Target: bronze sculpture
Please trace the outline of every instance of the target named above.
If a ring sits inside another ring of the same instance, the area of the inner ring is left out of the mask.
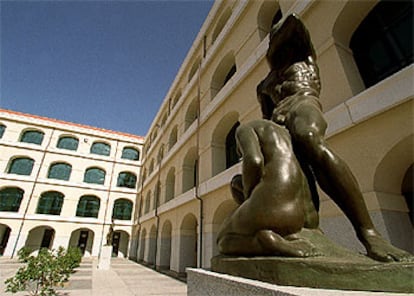
[[[316,62],[316,55],[308,31],[296,15],[290,15],[272,27],[267,59],[271,69],[267,77],[258,85],[257,92],[264,119],[242,125],[238,128],[236,136],[239,150],[243,157],[242,174],[234,177],[231,186],[234,199],[241,205],[223,225],[218,236],[218,242],[220,253],[228,255],[277,255],[297,257],[315,256],[320,254],[309,241],[297,234],[304,228],[317,230],[319,222],[318,213],[318,199],[315,182],[330,196],[350,220],[359,239],[366,248],[368,257],[380,261],[410,261],[413,257],[408,253],[392,246],[379,235],[371,220],[358,184],[345,162],[330,149],[324,138],[327,126],[319,100],[320,88],[319,71]]]
[[[112,246],[113,239],[114,225],[114,221],[112,218],[111,222],[106,238],[106,246]]]

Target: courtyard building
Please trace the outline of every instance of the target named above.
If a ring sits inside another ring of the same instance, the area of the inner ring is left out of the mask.
[[[0,256],[16,256],[18,250],[25,246],[36,252],[39,248],[80,247],[85,256],[98,256],[112,222],[114,223],[113,256],[127,257],[128,253],[135,210],[137,190],[137,180],[140,172],[143,137],[116,132],[0,109]]]

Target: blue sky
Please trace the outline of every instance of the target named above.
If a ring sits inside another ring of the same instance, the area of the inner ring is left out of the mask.
[[[1,34],[0,39],[0,108],[8,109],[47,117],[145,136],[148,129],[177,72],[201,27],[213,3],[207,0],[179,1],[0,1]]]

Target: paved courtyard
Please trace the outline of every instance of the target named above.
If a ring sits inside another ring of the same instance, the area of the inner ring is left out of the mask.
[[[145,295],[182,296],[187,295],[187,288],[186,284],[182,282],[126,259],[116,258],[112,258],[111,270],[99,270],[96,268],[97,260],[88,259],[84,259],[79,267],[71,277],[69,282],[63,289],[59,290],[61,296],[122,296]],[[11,260],[6,258],[0,258],[0,296],[9,296],[13,295],[22,296],[28,295],[27,291],[15,294],[4,292],[4,280],[14,275],[17,269],[22,265],[15,260]]]

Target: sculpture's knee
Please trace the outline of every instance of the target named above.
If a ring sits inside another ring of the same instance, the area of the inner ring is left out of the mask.
[[[323,152],[323,148],[325,144],[325,142],[322,136],[317,132],[313,130],[305,130],[307,131],[302,131],[298,133],[294,136],[294,140],[296,145],[296,148],[300,150],[301,153],[308,156],[309,157],[316,157],[320,156]]]
[[[263,161],[262,157],[254,155],[247,155],[243,157],[243,163],[246,167],[247,166],[252,169],[262,169],[264,164]]]
[[[244,197],[243,190],[242,175],[238,174],[232,178],[230,186],[231,188],[231,192],[234,199],[238,204],[242,204],[243,203],[245,199]]]

